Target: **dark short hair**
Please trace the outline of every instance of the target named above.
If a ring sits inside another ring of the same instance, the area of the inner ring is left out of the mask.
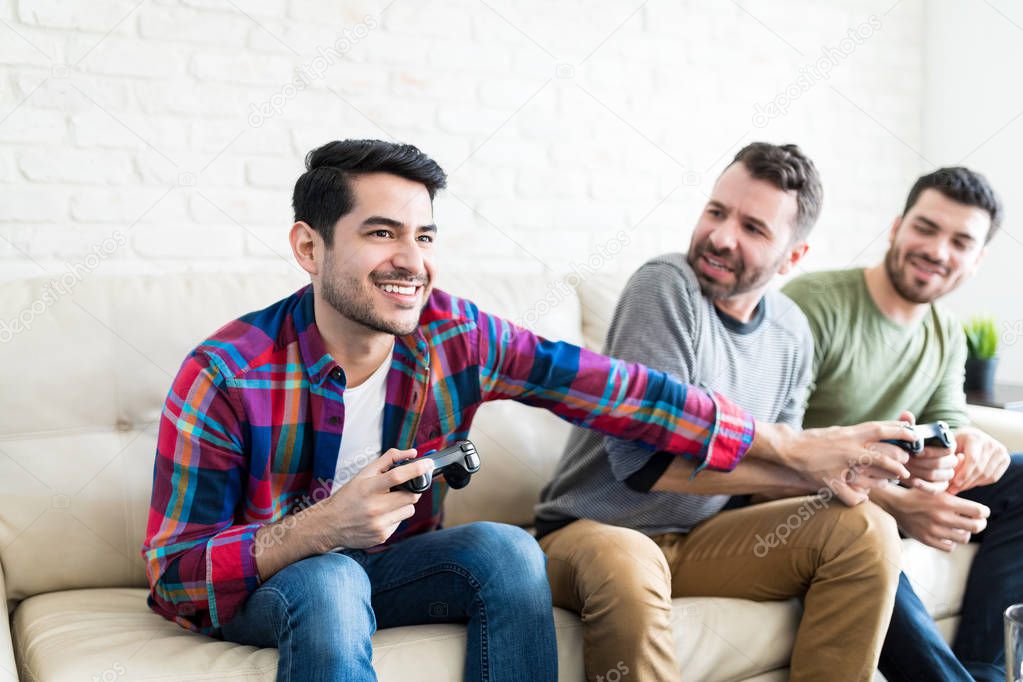
[[[989,214],[991,223],[984,243],[988,243],[1002,223],[1003,208],[999,198],[983,175],[964,167],[946,167],[934,171],[919,178],[910,190],[903,213],[904,217],[915,204],[923,192],[928,189],[935,189],[944,196],[961,204],[981,208]]]
[[[777,145],[763,142],[755,142],[746,146],[737,153],[731,165],[741,163],[754,178],[767,181],[780,189],[797,192],[797,213],[793,241],[805,238],[818,219],[823,199],[823,190],[819,175],[813,162],[794,144]]]
[[[306,222],[322,236],[328,247],[332,246],[334,227],[339,220],[354,208],[354,196],[350,183],[352,176],[379,172],[388,173],[425,185],[432,201],[437,191],[446,187],[446,174],[436,162],[412,145],[365,139],[331,141],[309,152],[305,159],[306,172],[299,177],[294,188],[292,203],[296,222]]]

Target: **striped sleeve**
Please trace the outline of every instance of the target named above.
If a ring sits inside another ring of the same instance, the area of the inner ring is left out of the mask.
[[[151,592],[149,600],[187,629],[208,633],[226,623],[259,583],[254,554],[255,534],[261,523],[237,524],[234,517],[243,495],[242,486],[247,466],[243,448],[243,423],[223,386],[223,375],[206,355],[192,354],[183,364],[173,382],[160,418],[152,497],[143,552]]]
[[[720,471],[732,471],[751,446],[755,429],[753,417],[723,396],[679,381],[666,374],[637,363],[631,363],[598,354],[572,344],[547,340],[505,320],[478,312],[478,343],[481,399],[486,400],[512,399],[549,410],[573,424],[637,443],[649,451],[662,450],[698,462],[698,470],[705,468]]]

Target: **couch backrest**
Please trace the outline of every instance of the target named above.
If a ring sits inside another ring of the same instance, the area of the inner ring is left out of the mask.
[[[6,597],[11,600],[60,589],[146,584],[139,551],[147,517],[159,413],[172,379],[187,351],[225,322],[284,297],[306,282],[302,272],[293,275],[241,274],[180,274],[149,276],[85,277],[64,287],[46,277],[0,284],[0,559],[6,578]],[[548,413],[511,403],[494,403],[481,408],[472,433],[486,462],[474,484],[449,496],[448,513],[451,524],[483,519],[527,524],[540,489],[560,455],[569,427]],[[545,336],[581,342],[580,303],[573,290],[555,286],[553,278],[534,275],[518,277],[483,275],[440,278],[438,284],[496,314],[521,321]]]

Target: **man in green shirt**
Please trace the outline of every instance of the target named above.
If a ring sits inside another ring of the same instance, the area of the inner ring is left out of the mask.
[[[883,262],[870,268],[814,273],[794,279],[783,290],[806,314],[814,340],[813,376],[803,427],[857,423],[868,419],[917,418],[918,423],[946,420],[955,430],[955,449],[929,448],[906,464],[913,476],[906,484],[873,490],[870,498],[894,517],[903,533],[947,553],[972,540],[981,543],[966,586],[959,630],[950,649],[903,574],[879,667],[888,680],[1005,680],[1001,614],[1009,604],[1023,601],[1023,455],[1009,455],[1003,445],[968,424],[963,386],[966,345],[960,323],[935,302],[967,280],[977,269],[988,242],[999,227],[1002,211],[998,198],[982,176],[965,168],[943,168],[920,178],[910,192],[903,214],[895,219],[889,234],[890,247]]]

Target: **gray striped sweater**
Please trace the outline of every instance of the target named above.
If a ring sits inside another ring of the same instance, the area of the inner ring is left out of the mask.
[[[724,315],[702,293],[697,279],[682,253],[671,253],[649,260],[632,276],[618,301],[603,353],[671,373],[686,383],[707,385],[735,401],[761,421],[800,426],[811,376],[813,341],[806,319],[798,307],[779,291],[768,292],[747,324]],[[639,492],[624,482],[648,466],[654,454],[634,444],[575,427],[552,479],[544,488],[535,510],[539,527],[550,528],[581,517],[632,528],[650,535],[666,532],[689,532],[695,525],[719,512],[729,499],[727,495],[708,496],[662,492]]]

